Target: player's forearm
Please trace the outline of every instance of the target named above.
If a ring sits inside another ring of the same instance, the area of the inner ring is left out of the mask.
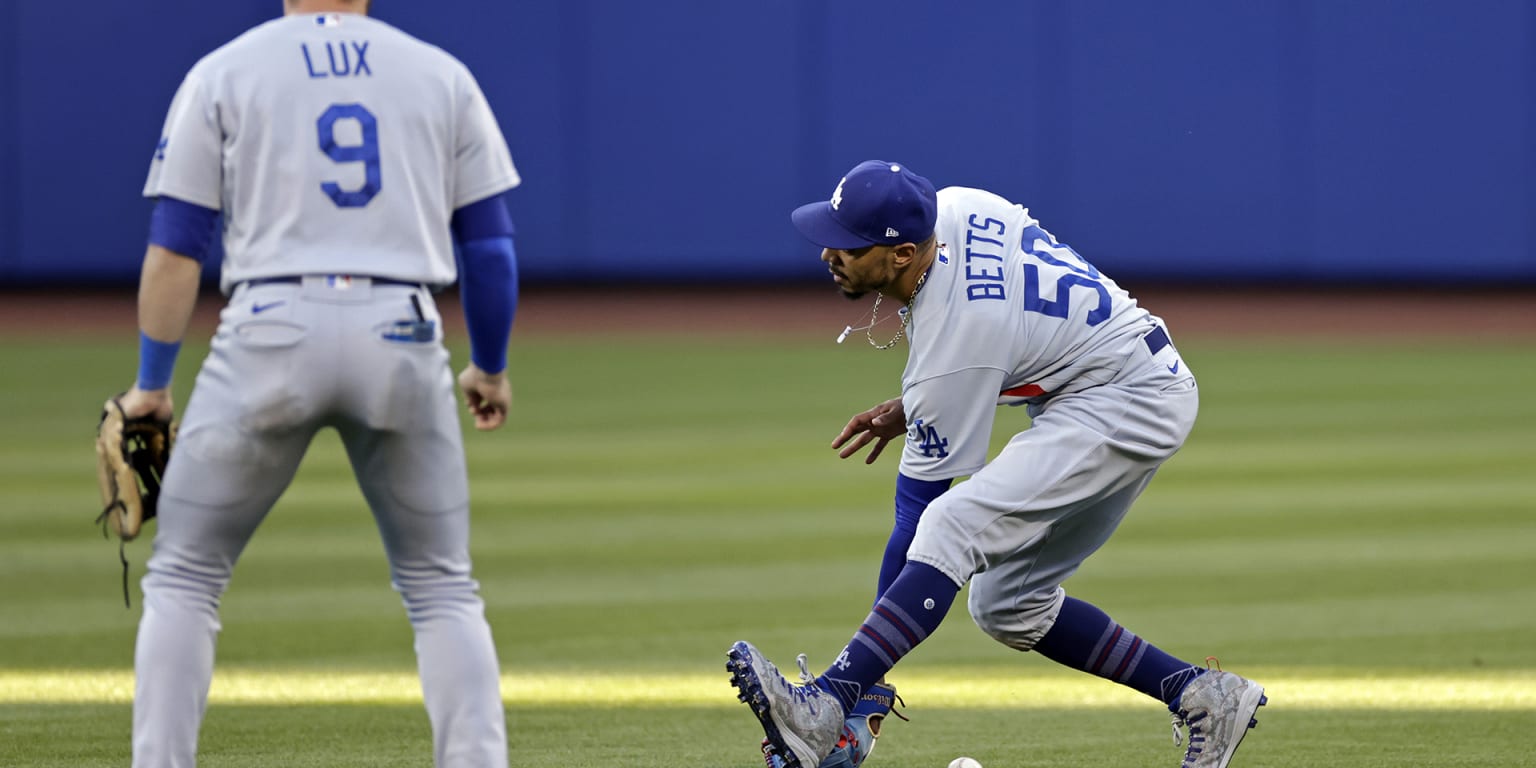
[[[510,236],[471,241],[460,246],[464,272],[461,278],[461,294],[470,340],[472,362],[487,373],[500,373],[506,368],[508,343],[517,305],[518,285],[515,251]]]
[[[198,294],[202,265],[194,259],[178,254],[158,245],[150,245],[147,249],[142,270],[138,296],[138,317],[140,330],[152,339],[163,342],[179,342],[187,331]]]
[[[140,330],[140,356],[136,387],[145,391],[160,391],[170,385],[181,341],[186,333],[197,298],[201,269],[200,262],[153,244],[147,248],[141,275],[138,300],[138,314]]]

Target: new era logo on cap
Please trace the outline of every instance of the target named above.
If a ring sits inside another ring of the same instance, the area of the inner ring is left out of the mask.
[[[899,164],[876,160],[862,162],[841,179],[829,200],[812,203],[797,208],[792,214],[792,220],[799,231],[810,241],[825,248],[852,250],[875,244],[894,245],[906,242],[923,242],[933,233],[936,219],[936,192],[928,180]]]

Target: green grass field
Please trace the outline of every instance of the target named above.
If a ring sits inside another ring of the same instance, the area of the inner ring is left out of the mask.
[[[1194,340],[1180,345],[1202,383],[1202,417],[1186,449],[1168,465],[1110,544],[1067,586],[1155,643],[1191,661],[1217,654],[1225,667],[1266,682],[1271,699],[1238,759],[1241,766],[1531,766],[1536,699],[1536,344],[1508,341],[1238,343]],[[827,444],[849,415],[895,393],[902,353],[760,338],[669,340],[627,337],[516,339],[514,416],[509,431],[467,436],[473,487],[476,567],[501,652],[514,766],[758,766],[756,723],[728,686],[723,654],[733,640],[750,639],[787,668],[802,650],[822,669],[865,615],[890,517],[894,455],[871,467],[837,460]],[[135,351],[129,343],[11,339],[0,344],[0,391],[6,404],[0,459],[0,766],[127,766],[137,594],[149,542],[133,543],[134,609],[123,609],[117,551],[91,524],[98,506],[91,449],[96,406],[132,374]],[[247,551],[224,603],[220,661],[201,743],[203,766],[430,766],[430,738],[415,679],[409,627],[388,579],[380,545],[333,433],[315,443],[298,478]],[[1155,701],[986,640],[958,605],[946,625],[893,673],[912,721],[891,723],[871,766],[938,768],[964,753],[992,768],[1178,765],[1165,712]],[[179,374],[178,403],[184,403],[202,349],[187,349]],[[999,423],[1024,426],[1024,413],[1007,409]]]

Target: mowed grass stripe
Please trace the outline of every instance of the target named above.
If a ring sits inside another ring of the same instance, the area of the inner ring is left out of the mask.
[[[1392,673],[1323,677],[1260,669],[1249,673],[1261,678],[1277,706],[1300,709],[1483,710],[1536,710],[1536,672],[1449,676]],[[924,708],[1062,709],[1145,708],[1147,699],[1133,691],[1084,676],[1067,677],[1057,675],[1021,677],[969,669],[939,670],[925,669],[901,675],[903,695],[922,702]],[[646,705],[738,707],[723,671],[720,675],[626,675],[515,673],[502,675],[503,698],[511,705],[581,705],[603,707]],[[235,669],[219,669],[210,692],[210,702],[230,704],[392,704],[421,701],[418,678],[409,672],[368,672],[328,673],[307,670]],[[26,672],[0,671],[0,703],[123,703],[132,701],[133,673],[123,670],[89,672],[59,670]]]

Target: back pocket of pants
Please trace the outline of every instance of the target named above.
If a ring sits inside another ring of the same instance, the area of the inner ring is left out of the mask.
[[[237,325],[234,329],[235,337],[243,346],[261,348],[277,348],[293,346],[303,339],[307,330],[303,325],[281,320],[252,320]]]

